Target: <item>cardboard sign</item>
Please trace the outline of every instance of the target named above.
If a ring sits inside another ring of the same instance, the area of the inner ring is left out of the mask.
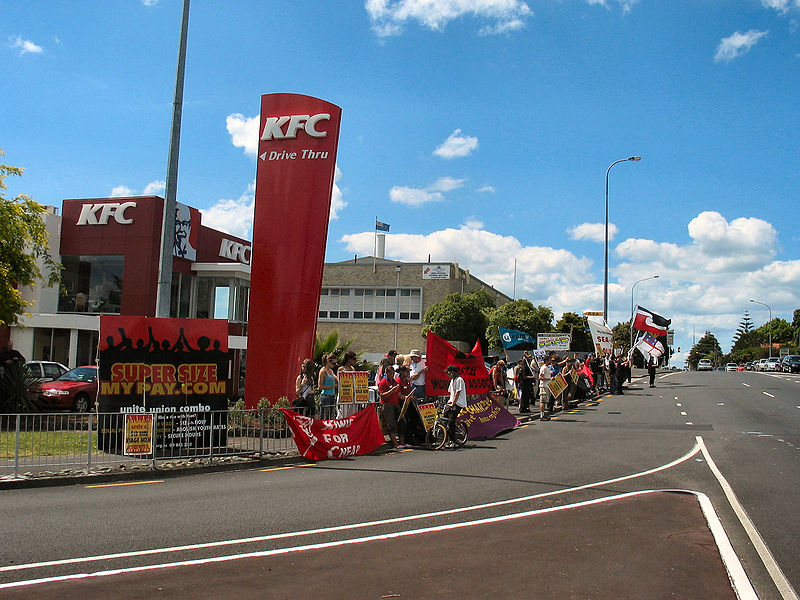
[[[567,382],[563,375],[560,373],[550,381],[548,385],[551,393],[555,399],[569,386]]]
[[[153,441],[153,413],[147,414],[126,414],[124,422],[124,455],[133,456],[152,456],[154,446]]]
[[[430,430],[436,420],[437,410],[435,403],[423,403],[421,404],[417,404],[417,409],[425,427],[426,431]]]
[[[339,404],[364,403],[369,402],[369,373],[356,371],[352,372],[347,371],[343,371],[338,374],[339,382]]]

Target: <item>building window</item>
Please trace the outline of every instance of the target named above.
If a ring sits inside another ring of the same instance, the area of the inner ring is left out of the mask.
[[[77,255],[63,255],[61,261],[63,265],[62,278],[62,293],[59,298],[59,312],[75,312],[120,314],[121,310],[124,258],[116,255],[93,256]]]
[[[421,288],[322,288],[320,298],[320,309],[317,317],[322,320],[332,320],[398,322],[421,322],[422,304]]]

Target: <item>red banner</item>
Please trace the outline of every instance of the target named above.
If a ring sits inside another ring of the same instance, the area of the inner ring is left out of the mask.
[[[486,393],[491,389],[491,382],[483,358],[479,342],[476,342],[475,346],[470,353],[463,353],[445,340],[429,331],[427,337],[426,363],[429,368],[426,374],[426,396],[447,396],[450,379],[445,370],[448,365],[455,365],[459,367],[461,377],[465,380],[468,395],[474,395]]]
[[[310,460],[338,459],[352,456],[372,453],[385,442],[378,420],[375,403],[346,418],[333,420],[312,419],[287,409],[282,409],[294,440],[301,455]]]
[[[261,97],[261,108],[251,264],[251,284],[248,331],[248,368],[246,374],[245,399],[247,408],[254,408],[262,396],[273,402],[284,396],[291,397],[302,360],[312,356],[319,304],[331,198],[336,160],[341,108],[314,97],[292,94],[266,94]]]

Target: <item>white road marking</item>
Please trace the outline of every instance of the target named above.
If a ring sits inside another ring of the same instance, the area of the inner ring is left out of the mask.
[[[799,600],[797,595],[788,581],[747,513],[738,500],[732,488],[714,462],[701,436],[697,436],[696,439],[700,446],[707,463],[720,484],[730,504],[740,521],[784,600]]]
[[[686,425],[691,426],[693,425],[693,422],[686,422]]]
[[[373,521],[294,532],[290,532],[246,538],[126,552],[102,555],[80,557],[0,567],[0,572],[6,572],[61,565],[86,563],[107,560],[228,546],[305,536],[405,522],[491,508],[565,494],[590,488],[608,485],[653,474],[676,466],[690,459],[700,451],[700,445],[696,442],[693,448],[683,456],[663,465],[644,471],[598,482],[589,483],[579,486],[499,501],[439,511]]]
[[[762,391],[762,395],[763,394],[769,397],[774,398],[775,396],[765,391]]]
[[[678,407],[682,407],[682,404],[680,403],[676,403],[677,408]]]
[[[153,565],[149,565],[95,572],[52,577],[0,584],[0,589],[31,586],[38,584],[82,579],[170,568],[212,564],[250,558],[261,558],[311,550],[332,548],[355,544],[401,538],[428,533],[447,531],[469,527],[502,522],[516,519],[594,505],[649,494],[674,491],[693,494],[697,498],[722,557],[732,585],[738,597],[743,600],[758,600],[755,592],[729,540],[709,498],[703,493],[690,490],[641,490],[560,506],[551,507],[469,521],[343,540],[313,544],[233,555],[221,556],[205,559],[197,559]]]
[[[687,413],[683,411],[680,412],[681,416],[687,416]]]
[[[743,385],[747,387],[752,387],[749,384],[742,382],[742,386]]]

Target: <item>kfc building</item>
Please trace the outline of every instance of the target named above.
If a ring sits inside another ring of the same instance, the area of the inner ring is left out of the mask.
[[[45,217],[50,235],[51,255],[63,265],[61,288],[36,287],[23,290],[24,299],[35,302],[30,308],[31,316],[22,320],[24,327],[13,328],[8,332],[15,348],[29,360],[54,360],[71,367],[95,363],[100,314],[155,316],[164,199],[156,196],[133,197],[65,200],[60,216],[52,206]],[[233,373],[238,372],[240,350],[245,349],[250,280],[250,242],[202,225],[201,211],[178,203],[176,211],[170,317],[189,318],[227,318]]]

